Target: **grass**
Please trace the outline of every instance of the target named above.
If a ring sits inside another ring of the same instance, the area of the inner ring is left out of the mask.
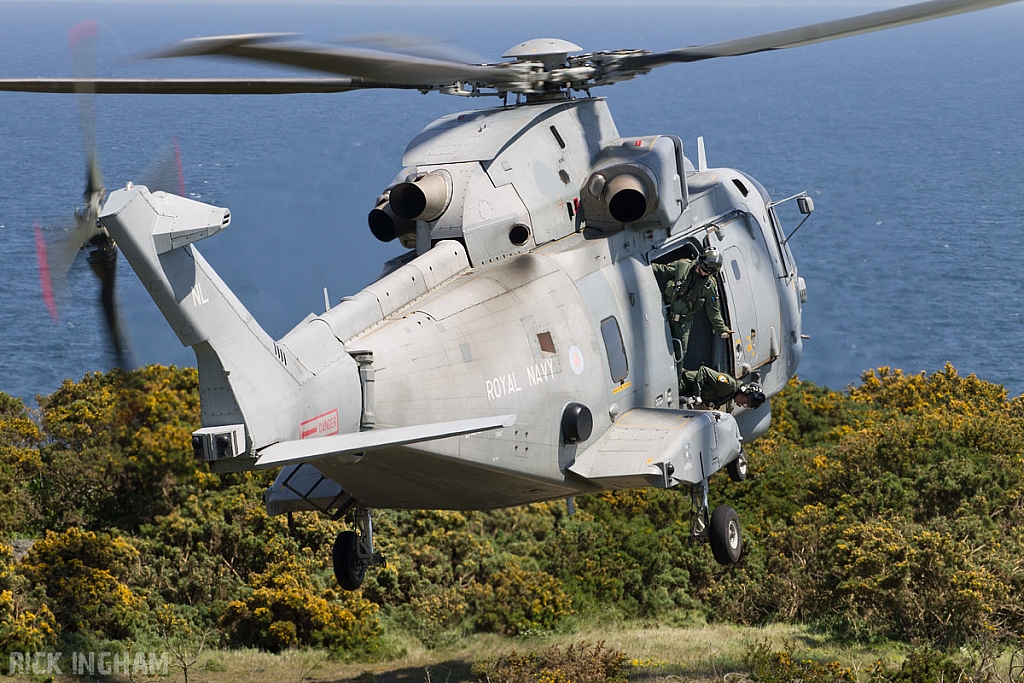
[[[326,652],[314,650],[288,651],[277,655],[251,650],[213,650],[199,659],[204,669],[190,671],[189,682],[248,683],[278,683],[310,681],[317,683],[458,683],[477,680],[471,674],[472,665],[510,651],[539,651],[551,645],[603,641],[607,646],[625,651],[631,663],[630,681],[640,683],[680,683],[684,681],[709,682],[731,680],[746,673],[742,658],[752,644],[766,639],[808,658],[842,661],[847,666],[862,667],[883,657],[896,657],[897,653],[833,644],[802,627],[779,625],[761,628],[720,625],[673,627],[663,625],[620,624],[610,628],[597,624],[581,627],[572,634],[553,634],[512,639],[478,633],[445,646],[429,650],[410,637],[391,635],[386,649],[402,654],[383,662],[340,662],[330,659]],[[171,668],[173,679],[182,680],[181,671]]]
[[[208,650],[188,672],[188,683],[457,683],[477,680],[471,673],[472,665],[512,651],[538,652],[552,645],[566,646],[574,642],[600,643],[625,652],[630,662],[629,679],[631,683],[749,683],[743,658],[753,644],[767,640],[773,648],[788,650],[794,657],[824,662],[836,661],[859,672],[881,659],[893,664],[902,660],[905,652],[900,645],[874,646],[837,642],[802,626],[776,625],[761,628],[726,625],[696,625],[679,628],[662,624],[595,623],[578,625],[573,633],[539,635],[514,639],[486,634],[472,635],[434,649],[428,649],[411,636],[393,633],[385,638],[384,651],[397,654],[381,661],[343,662],[330,658],[325,650],[292,650],[277,654],[254,650]],[[996,681],[1008,681],[1011,652],[1006,653],[995,663]],[[183,681],[183,671],[171,665],[168,677],[134,680]],[[16,676],[5,679],[11,681],[36,680]],[[129,681],[126,676],[111,679]]]

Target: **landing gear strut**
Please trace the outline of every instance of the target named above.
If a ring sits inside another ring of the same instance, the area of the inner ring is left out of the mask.
[[[742,552],[742,536],[738,516],[734,509],[726,505],[719,505],[709,517],[707,497],[708,486],[706,478],[701,482],[690,486],[691,499],[691,540],[695,542],[709,542],[716,561],[724,565],[734,564],[740,559]]]
[[[370,508],[361,507],[356,509],[356,531],[347,530],[340,533],[335,541],[332,552],[333,569],[339,585],[346,590],[357,590],[361,585],[368,567],[384,565],[385,561],[381,554],[374,552],[373,543],[372,517]]]

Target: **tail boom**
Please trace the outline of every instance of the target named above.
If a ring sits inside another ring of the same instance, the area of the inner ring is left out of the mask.
[[[221,230],[231,221],[228,210],[162,192],[150,193],[146,187],[130,186],[111,193],[100,218],[183,345],[193,348],[197,358],[203,427],[193,445],[209,459],[217,459],[216,437],[223,432],[233,445],[225,455],[236,456],[252,452],[274,443],[302,438],[302,428],[313,416],[334,415],[333,429],[340,433],[359,430],[361,392],[356,363],[333,335],[323,334],[321,352],[333,356],[333,362],[311,373],[295,355],[270,337],[192,244]],[[207,449],[199,450],[206,439]]]

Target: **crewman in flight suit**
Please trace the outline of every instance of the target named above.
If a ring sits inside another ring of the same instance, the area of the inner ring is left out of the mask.
[[[723,257],[715,246],[707,246],[697,260],[680,259],[668,265],[652,264],[652,268],[662,290],[664,300],[668,308],[667,316],[672,336],[680,341],[682,348],[681,358],[685,356],[694,315],[703,307],[715,332],[725,339],[731,338],[732,331],[725,323],[721,313],[718,288],[714,275],[722,269]],[[682,369],[680,364],[680,384]]]
[[[722,373],[704,365],[697,370],[683,371],[680,386],[681,397],[690,396],[699,397],[705,406],[713,408],[723,405],[734,399],[737,405],[757,409],[763,404],[766,398],[761,386],[754,382],[745,385],[727,373]]]

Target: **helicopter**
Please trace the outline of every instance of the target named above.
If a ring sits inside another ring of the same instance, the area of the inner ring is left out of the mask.
[[[635,78],[659,66],[792,47],[1005,3],[934,1],[747,38],[659,53],[631,50],[589,53],[556,38],[527,41],[506,52],[499,64],[465,64],[377,51],[314,47],[267,34],[194,39],[163,51],[158,56],[223,55],[327,71],[342,78],[160,81],[36,79],[0,82],[2,89],[113,92],[331,92],[386,87],[467,96],[497,95],[501,106],[448,115],[427,126],[409,145],[394,179],[375,201],[367,221],[375,238],[399,242],[407,251],[386,265],[383,278],[319,315],[311,314],[278,341],[265,333],[192,244],[228,227],[230,211],[134,184],[107,194],[100,183],[93,185],[83,221],[120,248],[183,344],[194,349],[199,369],[203,427],[192,435],[196,455],[218,471],[283,468],[265,498],[270,513],[307,509],[355,517],[356,530],[341,532],[334,547],[335,574],[343,588],[357,589],[367,568],[383,560],[373,549],[372,508],[484,509],[565,498],[610,488],[689,486],[692,538],[708,541],[717,561],[735,563],[743,550],[739,521],[727,504],[709,511],[707,478],[724,467],[735,480],[745,477],[744,445],[764,434],[770,422],[770,402],[756,409],[693,410],[682,407],[676,367],[706,367],[759,382],[769,397],[779,392],[796,370],[802,354],[801,308],[807,294],[776,211],[791,200],[808,216],[814,204],[805,193],[774,203],[759,182],[740,171],[709,167],[700,140],[694,164],[675,135],[619,136],[606,99],[591,96],[590,89]],[[717,283],[732,337],[722,340],[699,315],[685,351],[671,337],[652,263],[697,258],[709,245],[718,248],[726,261]]]

